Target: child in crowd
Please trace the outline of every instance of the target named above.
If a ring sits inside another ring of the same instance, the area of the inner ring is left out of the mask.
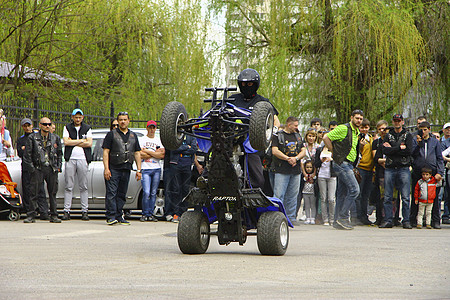
[[[436,196],[436,187],[437,183],[436,179],[432,175],[432,170],[428,168],[422,168],[422,178],[417,183],[415,187],[415,204],[419,204],[417,219],[417,228],[420,229],[422,228],[424,212],[425,210],[426,218],[426,227],[431,230],[431,218],[433,202]]]
[[[313,162],[309,160],[305,162],[304,166],[306,174],[304,178],[305,183],[302,191],[303,193],[304,203],[306,218],[305,224],[315,224],[316,206],[316,198],[315,193],[314,182],[316,178],[314,173],[315,173]]]
[[[315,164],[316,169],[318,169],[318,182],[320,199],[321,207],[321,213],[323,222],[323,225],[329,226],[334,220],[335,205],[336,193],[337,179],[332,169],[332,154],[325,145],[323,148],[318,148],[316,153]]]

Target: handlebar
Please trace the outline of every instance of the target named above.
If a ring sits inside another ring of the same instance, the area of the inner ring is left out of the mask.
[[[209,92],[218,91],[237,91],[237,87],[226,87],[222,88],[215,87],[211,88],[205,88],[205,91],[211,91]]]

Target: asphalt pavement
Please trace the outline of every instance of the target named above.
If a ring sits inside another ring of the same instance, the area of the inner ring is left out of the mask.
[[[178,249],[176,235],[177,224],[168,222],[141,222],[137,219],[131,220],[131,226],[116,225],[108,226],[103,218],[95,218],[88,222],[76,219],[58,224],[40,221],[30,224],[0,220],[1,251],[0,266],[0,299],[247,299],[450,299],[450,225],[443,225],[441,230],[431,229],[380,229],[368,226],[359,226],[351,231],[338,230],[322,225],[302,225],[290,230],[290,240],[288,250],[284,256],[275,257],[259,255],[255,236],[249,238],[244,247],[234,243],[228,246],[218,246],[217,237],[212,236],[208,252],[203,255],[184,255]]]

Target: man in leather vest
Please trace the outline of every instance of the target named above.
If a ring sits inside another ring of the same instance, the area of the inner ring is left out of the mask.
[[[349,219],[349,212],[352,206],[356,205],[356,200],[360,192],[359,185],[355,177],[353,170],[358,160],[359,146],[359,128],[362,123],[364,115],[361,110],[354,110],[351,115],[351,123],[343,124],[338,126],[324,136],[323,141],[325,145],[332,153],[333,161],[333,169],[337,176],[338,181],[335,214],[335,228],[349,230],[353,229]]]
[[[137,135],[128,129],[130,120],[127,112],[120,112],[117,117],[119,128],[115,128],[106,134],[102,147],[103,149],[103,156],[104,174],[106,189],[106,196],[105,203],[107,224],[112,225],[119,223],[122,225],[130,225],[130,223],[123,218],[123,207],[126,201],[126,196],[128,188],[129,179],[134,160],[137,166],[136,176],[136,180],[141,180],[141,164],[140,147]]]
[[[39,128],[41,129],[37,132],[31,133],[26,141],[25,150],[23,158],[24,165],[31,174],[31,199],[26,218],[23,223],[34,223],[36,215],[36,207],[40,189],[44,180],[47,184],[47,189],[49,197],[50,207],[50,222],[55,223],[60,223],[61,221],[58,217],[56,205],[56,194],[58,187],[58,173],[61,172],[62,156],[62,149],[60,137],[53,133],[50,133],[51,122],[49,118],[43,117],[40,121]]]
[[[412,161],[413,141],[412,136],[403,126],[404,122],[402,114],[395,114],[393,117],[393,128],[388,131],[383,141],[382,148],[382,154],[386,155],[385,170],[385,179],[384,206],[385,216],[384,221],[378,228],[393,228],[393,204],[392,204],[394,185],[401,194],[402,207],[403,228],[408,229],[412,228],[409,217],[410,213],[411,172],[410,174],[410,168]]]
[[[88,179],[87,175],[88,171],[88,165],[92,159],[91,146],[92,148],[92,134],[91,127],[83,122],[84,116],[82,110],[78,108],[73,110],[72,115],[72,122],[65,126],[63,134],[63,139],[65,147],[64,155],[65,163],[65,183],[64,206],[64,214],[61,220],[70,220],[70,211],[72,203],[73,190],[75,177],[76,176],[78,180],[78,184],[80,192],[80,196],[82,216],[82,220],[87,221],[89,220],[88,213]]]

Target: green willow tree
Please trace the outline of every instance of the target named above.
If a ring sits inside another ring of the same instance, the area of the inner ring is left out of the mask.
[[[351,111],[356,108],[365,109],[368,119],[374,122],[395,112],[419,107],[421,101],[429,104],[420,112],[418,108],[410,114],[430,114],[436,122],[444,120],[448,115],[448,19],[449,7],[447,1],[395,1],[355,0],[335,2],[328,0],[309,1],[305,0],[278,0],[266,1],[250,0],[245,2],[234,0],[214,0],[211,6],[216,9],[227,9],[234,20],[228,18],[227,31],[235,37],[228,39],[226,52],[241,51],[241,67],[251,66],[261,71],[263,80],[261,93],[269,96],[282,113],[282,119],[290,115],[301,115],[306,123],[312,116],[320,116],[327,119],[334,118],[341,122],[346,122]],[[244,30],[233,33],[236,14],[240,14],[240,24]],[[434,30],[443,34],[439,37]],[[246,53],[252,53],[250,59]],[[255,17],[263,13],[263,17]]]
[[[201,107],[202,90],[209,80],[211,72],[203,51],[204,35],[204,21],[201,15],[201,8],[197,1],[185,1],[169,4],[162,2],[134,0],[129,1],[111,0],[8,1],[0,0],[2,18],[0,22],[0,60],[59,74],[76,82],[53,82],[51,86],[42,86],[43,81],[36,81],[27,85],[22,74],[14,73],[16,95],[31,95],[37,93],[50,101],[59,102],[80,98],[82,105],[90,105],[98,108],[100,112],[107,114],[110,101],[114,100],[116,110],[128,110],[135,119],[159,118],[160,113],[167,102],[177,100],[183,102],[192,113],[197,113]],[[4,86],[0,91],[5,94]]]

